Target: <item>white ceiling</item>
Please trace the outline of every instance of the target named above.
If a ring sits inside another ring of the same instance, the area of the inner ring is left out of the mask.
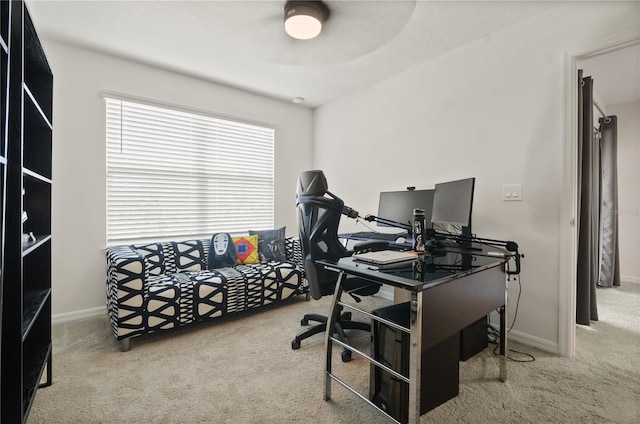
[[[594,81],[594,96],[598,102],[602,103],[603,107],[640,100],[640,43],[629,46],[603,54],[578,62],[578,67],[584,70],[584,76],[591,76]]]
[[[284,0],[240,1],[81,1],[27,0],[28,6],[39,36],[96,50],[272,97],[287,100],[302,96],[305,106],[314,107],[446,53],[553,7],[553,1],[455,1],[397,0],[372,1],[364,0],[338,1],[325,0],[331,14],[320,36],[312,40],[294,40],[284,33],[282,20]]]

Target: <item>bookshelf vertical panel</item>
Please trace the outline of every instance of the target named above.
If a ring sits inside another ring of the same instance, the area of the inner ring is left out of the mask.
[[[8,52],[1,48],[0,55],[0,87],[2,87],[0,94],[0,112],[2,119],[0,127],[0,155],[2,163],[6,163],[6,144],[7,112],[8,92],[7,88],[8,84],[8,75],[9,69]]]
[[[0,139],[0,209],[2,215],[0,230],[0,359],[0,423],[25,423],[39,387],[51,384],[52,351],[51,346],[51,263],[52,241],[51,235],[52,143],[52,111],[53,77],[43,50],[23,0],[1,0],[0,5],[0,80],[2,132]],[[41,385],[41,379],[46,370],[46,383]]]

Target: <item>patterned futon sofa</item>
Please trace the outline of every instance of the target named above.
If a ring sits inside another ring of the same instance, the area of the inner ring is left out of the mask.
[[[120,343],[121,350],[125,351],[130,348],[130,338],[143,334],[183,326],[191,323],[263,306],[288,299],[299,294],[308,293],[308,288],[303,274],[302,257],[299,240],[287,236],[285,243],[287,261],[275,261],[208,270],[206,265],[211,240],[194,240],[178,242],[164,242],[139,245],[113,246],[106,249],[107,273],[107,299],[108,313],[115,337]]]

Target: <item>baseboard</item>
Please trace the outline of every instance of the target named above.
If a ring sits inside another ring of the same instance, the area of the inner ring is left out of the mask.
[[[57,314],[52,314],[52,324],[58,324],[68,322],[75,321],[88,318],[92,318],[98,316],[106,315],[107,311],[106,306],[97,307],[83,310],[69,312]]]
[[[534,336],[524,333],[517,331],[513,330],[508,333],[508,341],[515,341],[522,344],[533,347],[537,348],[544,351],[549,352],[556,354],[559,354],[559,347],[558,343],[551,342],[551,341]],[[491,323],[491,325],[497,332],[499,329],[499,325]]]
[[[621,282],[628,283],[640,284],[640,277],[629,276],[621,275],[620,278]]]
[[[383,285],[380,289],[376,296],[380,297],[387,300],[393,301],[394,299],[394,292],[393,287],[387,285]]]
[[[559,354],[559,346],[557,342],[555,343],[548,340],[539,338],[528,334],[515,331],[511,331],[508,336],[508,340],[514,341],[530,346],[535,347],[542,350],[556,354]]]

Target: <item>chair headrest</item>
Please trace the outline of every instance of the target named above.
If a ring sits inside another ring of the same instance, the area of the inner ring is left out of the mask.
[[[299,176],[296,193],[298,196],[305,195],[315,195],[322,196],[327,192],[328,186],[326,178],[322,170],[310,170],[302,172]]]

